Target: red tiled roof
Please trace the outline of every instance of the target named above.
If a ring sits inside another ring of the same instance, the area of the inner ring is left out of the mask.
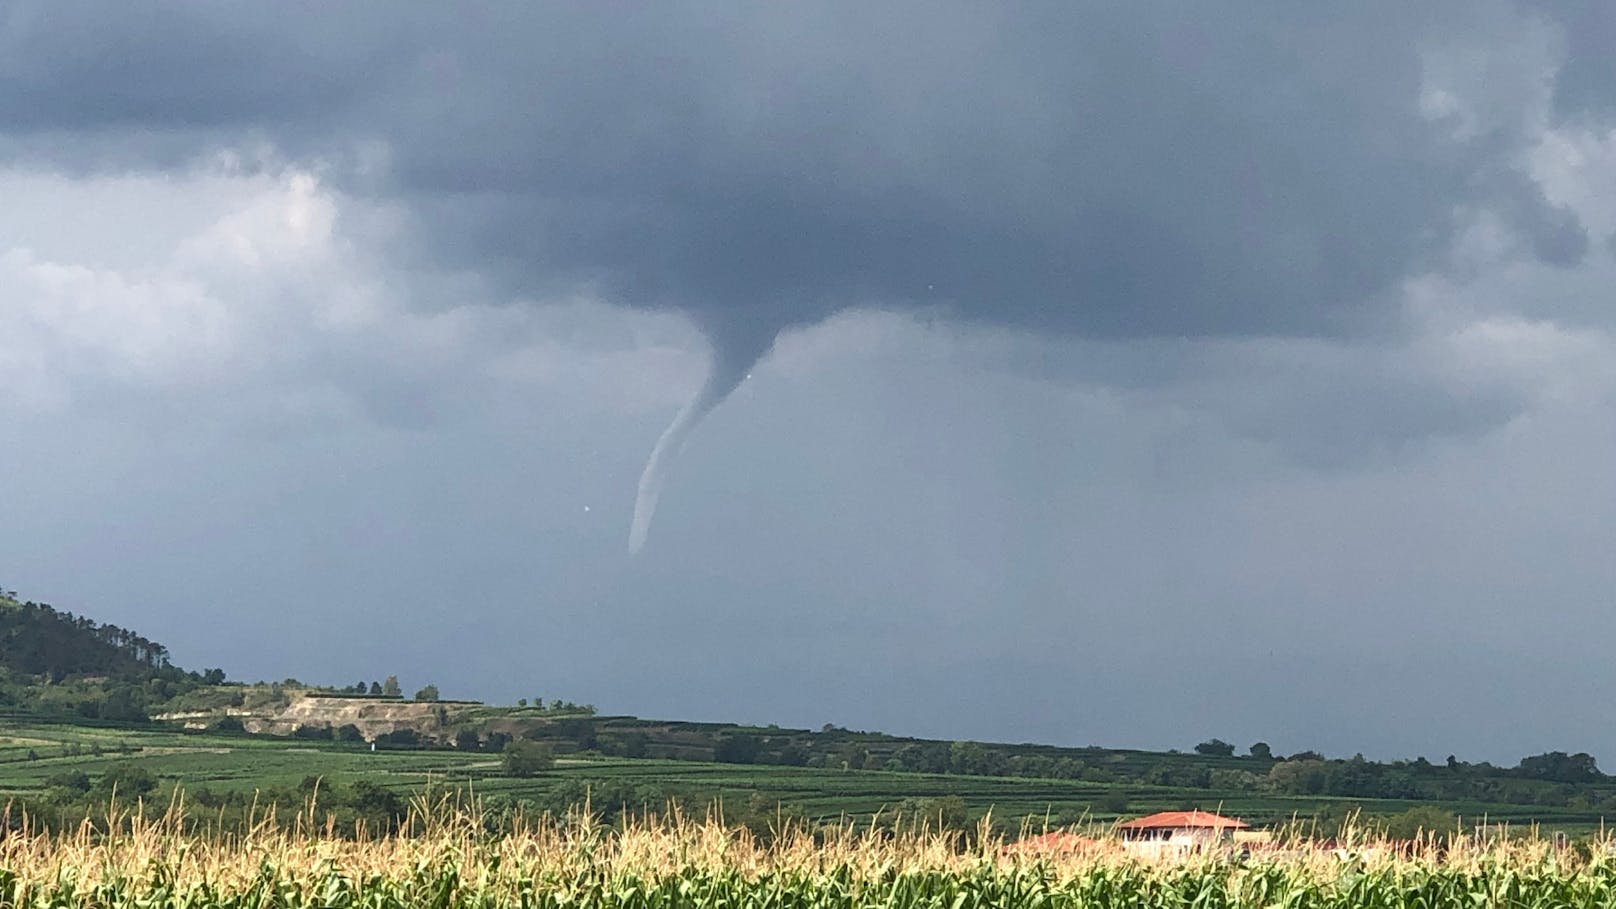
[[[1245,822],[1211,813],[1198,811],[1161,812],[1118,825],[1120,829],[1189,828],[1210,828],[1217,829],[1250,827]]]

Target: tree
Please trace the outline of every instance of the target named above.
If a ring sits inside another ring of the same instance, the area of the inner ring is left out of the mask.
[[[1566,783],[1593,782],[1604,776],[1598,768],[1594,757],[1584,752],[1569,755],[1561,750],[1522,758],[1516,771],[1523,777]]]
[[[149,770],[139,765],[125,763],[115,765],[109,768],[97,785],[97,790],[106,793],[116,792],[120,797],[139,797],[148,794],[157,787],[157,780]]]
[[[1273,755],[1271,747],[1268,743],[1259,741],[1251,745],[1249,749],[1249,753],[1251,757],[1261,760],[1273,760]]]
[[[45,782],[48,787],[78,792],[88,792],[92,787],[92,782],[88,774],[81,770],[68,770],[48,777]]]
[[[723,737],[715,749],[714,760],[721,763],[744,764],[752,764],[757,761],[759,746],[757,738],[751,735],[741,734]]]
[[[369,686],[368,693],[373,696],[379,696],[383,694],[383,689],[381,683],[374,681],[372,681]]]
[[[856,742],[850,742],[845,745],[834,754],[830,756],[831,766],[840,766],[844,769],[855,770],[866,769],[871,759],[867,748]]]
[[[515,777],[531,777],[551,768],[554,763],[553,751],[548,744],[527,740],[511,740],[505,744],[502,755],[503,768],[507,775]]]
[[[598,747],[598,733],[596,725],[592,720],[574,717],[562,720],[556,723],[552,727],[555,737],[571,740],[576,743],[577,750],[584,751],[593,750]]]
[[[1220,739],[1214,738],[1196,745],[1194,751],[1199,754],[1210,756],[1233,756],[1236,747]]]
[[[1329,776],[1325,762],[1318,760],[1292,760],[1286,762],[1276,763],[1271,769],[1268,776],[1270,785],[1278,792],[1294,795],[1315,795],[1323,793],[1329,781]]]
[[[361,731],[355,724],[349,723],[341,726],[336,729],[334,735],[336,741],[350,743],[364,742],[364,737]]]
[[[413,748],[418,746],[420,742],[419,734],[415,729],[408,727],[401,727],[390,732],[378,734],[373,741],[377,744],[384,747],[391,746],[405,748]]]
[[[1127,811],[1129,807],[1129,803],[1126,791],[1121,788],[1113,788],[1104,793],[1097,802],[1095,807],[1102,813],[1121,814]]]
[[[1384,833],[1388,839],[1409,840],[1431,836],[1441,842],[1458,830],[1459,818],[1453,813],[1432,805],[1420,805],[1386,819]]]
[[[951,746],[939,742],[934,743],[905,745],[894,753],[892,760],[908,772],[943,773],[948,771],[951,758]]]
[[[439,690],[435,684],[428,684],[415,693],[414,700],[433,702],[439,700]]]
[[[931,830],[944,831],[961,831],[968,828],[970,821],[969,813],[963,798],[957,795],[947,795],[933,798],[908,798],[899,804],[898,813]]]
[[[953,741],[949,747],[949,772],[956,774],[982,774],[983,766],[987,761],[986,750],[980,743],[969,741]]]
[[[480,750],[482,746],[481,738],[474,729],[461,729],[456,733],[455,740],[456,750],[472,752]]]
[[[397,677],[390,675],[384,680],[380,694],[387,697],[401,697],[402,695],[400,684]]]
[[[382,831],[395,830],[407,813],[408,809],[407,803],[396,793],[368,780],[359,780],[352,785],[345,800],[352,810],[371,829]]]
[[[1180,788],[1208,788],[1211,779],[1210,768],[1202,765],[1185,761],[1162,761],[1152,765],[1139,779],[1143,782],[1152,785]]]
[[[621,739],[618,750],[621,756],[631,758],[643,758],[648,754],[650,739],[646,733],[636,731],[625,734]]]
[[[142,722],[148,719],[147,713],[136,690],[126,687],[118,687],[111,691],[96,709],[95,715],[99,718],[127,722]]]

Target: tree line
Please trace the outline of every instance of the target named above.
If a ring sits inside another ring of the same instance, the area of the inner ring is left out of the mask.
[[[167,646],[112,623],[101,623],[40,602],[21,601],[9,590],[0,592],[0,709],[109,722],[145,722],[152,707],[198,687],[225,683],[227,677],[219,668],[191,673],[172,665]]]

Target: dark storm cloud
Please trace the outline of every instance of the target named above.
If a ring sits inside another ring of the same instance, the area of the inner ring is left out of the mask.
[[[275,678],[410,674],[464,697],[579,697],[625,713],[1178,748],[1211,735],[1333,752],[1507,759],[1552,748],[1616,753],[1579,698],[1535,699],[1498,665],[1560,672],[1578,696],[1616,683],[1598,645],[1616,635],[1616,453],[1610,320],[1611,143],[1580,119],[1601,109],[1605,41],[1554,6],[1017,4],[692,7],[507,4],[84,4],[0,0],[0,407],[16,444],[0,448],[1,548],[11,585],[170,641],[180,662]],[[628,493],[656,423],[699,378],[687,311],[718,340],[726,385],[775,329],[854,303],[892,309],[846,313],[787,338],[696,439],[641,560],[622,558]],[[1218,667],[1224,686],[1137,685],[1137,664],[1167,658]],[[1031,701],[1009,664],[1062,679]],[[1332,678],[1325,686],[1250,686],[1287,673]]]
[[[1592,115],[1607,122],[1616,114],[1616,56],[1610,52],[1616,44],[1616,6],[1597,0],[1561,0],[1557,2],[1534,0],[1529,4],[1539,14],[1558,25],[1566,48],[1566,59],[1555,80],[1554,100],[1557,110],[1562,116]]]
[[[20,3],[8,3],[0,13],[0,121],[7,133],[93,131],[127,127],[131,132],[265,125],[324,115],[352,104],[354,94],[386,73],[376,67],[394,52],[376,45],[392,37],[386,18],[377,17],[364,41],[345,28],[327,32],[316,20],[279,7],[244,4],[195,5],[157,4],[138,9],[91,3]],[[74,151],[64,142],[64,157]]]
[[[1466,142],[1420,111],[1422,44],[1484,28],[1462,6],[1439,13],[1362,5],[1329,14],[1279,5],[1200,12],[1172,5],[911,6],[622,10],[578,7],[190,6],[119,8],[12,3],[0,19],[0,124],[18,148],[68,159],[111,155],[149,143],[265,138],[288,154],[349,161],[366,144],[385,144],[389,164],[382,176],[347,174],[353,187],[405,199],[421,217],[423,249],[529,295],[586,286],[619,303],[688,311],[721,348],[760,353],[779,329],[855,304],[932,307],[970,321],[1108,337],[1355,332],[1385,324],[1398,281],[1442,256],[1462,207],[1495,209],[1546,262],[1577,262],[1588,244],[1580,224],[1508,166],[1522,138],[1494,133]]]

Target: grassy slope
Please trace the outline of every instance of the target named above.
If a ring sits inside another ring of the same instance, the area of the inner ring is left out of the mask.
[[[520,780],[503,777],[496,756],[445,751],[369,751],[366,747],[302,741],[0,720],[0,797],[41,791],[48,776],[78,768],[94,776],[121,761],[138,762],[167,782],[222,791],[294,786],[309,774],[344,783],[364,779],[413,794],[429,783],[471,784],[477,792],[534,798],[564,781],[617,779],[651,784],[701,800],[719,796],[740,802],[755,791],[803,808],[812,818],[865,818],[908,797],[960,794],[976,814],[991,809],[1001,819],[1048,813],[1058,819],[1074,819],[1086,813],[1098,821],[1112,817],[1095,807],[1112,786],[1074,781],[928,775],[628,759],[569,759],[538,779]],[[1197,805],[1265,823],[1314,814],[1329,798],[1276,797],[1147,786],[1127,786],[1128,815]],[[1470,819],[1520,823],[1531,817],[1557,829],[1584,831],[1601,823],[1597,815],[1543,807],[1455,803],[1444,805]],[[1413,803],[1351,799],[1375,814],[1401,811]]]

